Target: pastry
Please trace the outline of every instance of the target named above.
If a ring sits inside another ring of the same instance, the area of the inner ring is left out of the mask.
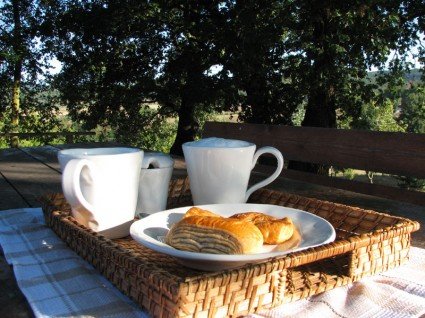
[[[250,222],[254,223],[267,222],[272,220],[276,220],[277,218],[263,213],[257,212],[245,212],[241,213],[237,213],[229,217]]]
[[[256,212],[248,212],[236,214],[230,217],[236,219],[250,222],[257,226],[262,233],[265,244],[280,244],[286,241],[291,238],[294,232],[294,225],[291,219],[287,217],[280,219],[262,213]]]
[[[200,208],[195,206],[196,207],[192,207],[185,213],[184,218],[192,216],[206,216],[217,217],[221,217],[221,216],[210,211],[206,210]]]
[[[175,248],[180,250],[203,253],[220,254],[247,254],[260,252],[263,244],[263,236],[260,230],[252,223],[240,220],[214,216],[193,215],[185,217],[177,223],[172,226],[166,237],[166,243]]]

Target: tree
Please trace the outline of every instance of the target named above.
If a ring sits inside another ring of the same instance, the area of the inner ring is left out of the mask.
[[[417,86],[411,86],[409,89],[405,90],[402,99],[401,109],[401,113],[400,117],[402,122],[407,126],[406,131],[410,133],[418,133],[425,134],[425,85],[422,84]],[[425,180],[411,177],[403,176],[399,176],[399,186],[404,188],[421,189],[425,189]]]
[[[54,18],[56,39],[54,49],[58,59],[63,65],[61,73],[56,77],[55,86],[61,93],[62,102],[66,105],[72,119],[87,129],[92,129],[98,126],[110,126],[115,133],[114,137],[118,140],[140,146],[139,136],[148,129],[161,113],[149,110],[156,98],[155,93],[156,86],[155,79],[163,55],[164,45],[157,18],[158,8],[156,4],[150,1],[71,1],[63,1]]]
[[[423,67],[425,64],[425,47],[424,43],[425,37],[424,39],[425,29],[425,9],[424,5],[423,0],[409,0],[411,1],[406,1],[406,5],[407,19],[413,25],[412,28],[416,30],[416,37],[413,41],[419,37],[419,41],[417,41],[416,46],[418,48],[418,52],[414,56],[422,65],[421,71],[422,73],[422,80],[425,81],[425,68]]]
[[[216,0],[207,3],[178,1],[104,1],[92,2],[65,1],[63,11],[57,18],[58,57],[64,64],[62,72],[58,78],[58,83],[71,115],[76,120],[81,120],[87,128],[92,128],[96,125],[111,125],[117,133],[117,137],[125,141],[132,141],[150,128],[159,127],[154,123],[169,117],[178,117],[177,135],[170,152],[182,155],[182,142],[193,140],[198,132],[197,113],[219,107],[220,93],[219,86],[220,74],[210,74],[211,67],[219,62],[219,53],[215,47],[215,34],[220,25],[220,9]]]
[[[11,123],[13,128],[16,129],[19,123],[20,101],[22,71],[25,47],[24,46],[22,25],[21,18],[21,2],[17,0],[12,0],[13,24],[14,24],[13,31],[12,48],[15,54],[13,64],[13,73],[12,96],[12,118]],[[12,141],[12,146],[18,147],[17,140]]]
[[[232,98],[229,102],[240,110],[239,120],[250,123],[291,124],[291,115],[302,101],[303,97],[300,93],[297,81],[292,79],[289,66],[293,62],[285,43],[289,30],[290,11],[288,9],[288,2],[270,0],[261,2],[255,1],[227,1],[225,8],[228,16],[225,34],[222,38],[226,57],[224,69],[232,75],[232,83],[235,91]]]
[[[209,112],[222,109],[223,90],[226,85],[226,76],[224,71],[215,72],[213,67],[222,64],[222,57],[219,45],[224,28],[224,18],[223,9],[220,5],[221,1],[194,2],[182,1],[159,1],[162,13],[160,17],[163,23],[162,31],[165,35],[166,49],[162,67],[158,77],[158,89],[157,100],[162,108],[176,112],[179,120],[175,142],[171,149],[171,153],[182,155],[182,143],[193,140],[199,131],[199,114],[203,112]]]
[[[407,2],[399,1],[383,2],[379,1],[345,2],[331,0],[323,1],[276,1],[270,0],[259,3],[254,1],[226,1],[223,6],[228,12],[225,36],[222,43],[225,50],[226,58],[224,69],[231,73],[234,87],[233,104],[241,109],[240,119],[251,123],[291,124],[292,114],[305,104],[305,115],[301,125],[310,126],[336,128],[338,121],[348,118],[359,118],[362,104],[372,102],[375,98],[379,83],[368,82],[368,70],[372,67],[384,68],[391,50],[397,52],[396,57],[390,64],[391,69],[398,71],[406,69],[406,53],[411,46],[418,41],[418,13],[414,13],[413,2],[418,4],[416,0]],[[327,174],[327,167],[291,161],[290,168],[316,172],[320,170]]]
[[[305,54],[304,62],[299,70],[305,87],[307,100],[306,115],[303,122],[303,126],[336,127],[336,110],[342,108],[353,115],[357,115],[360,109],[359,105],[370,100],[374,95],[373,90],[377,87],[366,82],[367,72],[372,66],[380,68],[384,67],[391,50],[398,52],[396,60],[403,62],[410,47],[418,40],[417,25],[412,17],[407,13],[404,1],[383,2],[379,1],[365,1],[357,3],[330,1],[319,1],[307,4],[300,0],[296,12],[300,25],[294,30],[301,30],[295,33],[296,38],[291,41],[294,49],[301,49],[300,54]],[[393,65],[399,66],[400,62]]]
[[[324,1],[305,1],[299,0],[292,3],[291,8],[293,24],[290,29],[286,43],[289,51],[293,54],[292,59],[297,59],[300,63],[295,63],[291,71],[296,74],[306,100],[305,116],[302,122],[302,126],[310,126],[336,128],[340,116],[358,117],[362,104],[370,102],[375,97],[377,85],[367,81],[367,71],[372,67],[384,68],[391,50],[398,52],[396,66],[402,65],[409,47],[418,40],[416,19],[409,15],[406,9],[406,4],[402,1],[383,2],[379,1],[345,2],[328,0]],[[319,166],[301,163],[291,163],[290,168],[316,172],[321,169],[327,173],[327,169]]]
[[[46,102],[50,95],[46,93],[46,73],[48,69],[49,52],[46,47],[49,39],[49,34],[46,29],[46,19],[51,5],[41,1],[23,0],[13,0],[0,2],[0,110],[5,124],[4,129],[16,132],[26,130],[49,129],[55,126],[54,113],[54,105]],[[17,146],[17,137],[13,141],[13,146]]]
[[[394,105],[388,98],[380,104],[373,101],[364,104],[361,109],[359,118],[356,121],[354,128],[361,129],[376,131],[385,131],[402,132],[406,129],[396,120],[395,115]]]
[[[355,125],[353,128],[363,129],[375,131],[394,131],[403,132],[405,128],[396,121],[395,114],[394,105],[388,98],[380,104],[373,101],[362,105],[359,118],[355,121]],[[368,176],[370,183],[373,183],[374,171],[366,171],[366,175]]]
[[[413,86],[408,89],[404,91],[401,107],[401,120],[407,127],[406,131],[412,133],[425,133],[425,84],[420,84],[422,85]]]

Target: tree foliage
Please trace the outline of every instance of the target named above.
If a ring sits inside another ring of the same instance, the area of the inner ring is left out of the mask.
[[[300,92],[299,81],[291,73],[294,63],[290,50],[286,42],[290,32],[288,23],[291,19],[289,2],[275,1],[249,1],[228,1],[225,7],[228,17],[222,44],[225,54],[224,70],[232,74],[233,94],[228,97],[236,110],[240,110],[240,120],[252,123],[283,124],[291,124],[291,115],[304,98]]]
[[[54,5],[46,1],[20,0],[11,0],[0,2],[0,116],[3,125],[2,129],[6,131],[37,131],[50,130],[57,126],[55,95],[47,90],[48,80],[45,75],[49,67],[49,58],[53,57],[49,45],[49,27],[46,22]]]
[[[81,123],[85,129],[94,129],[97,125],[104,126],[108,125],[117,131],[117,136],[127,136],[127,141],[139,134],[139,127],[143,129],[154,115],[143,112],[140,108],[146,108],[153,97],[156,70],[162,57],[161,36],[157,30],[157,22],[153,17],[157,8],[146,1],[129,2],[125,1],[64,1],[54,20],[56,26],[55,49],[58,58],[64,66],[56,81],[56,86],[59,90],[73,120]]]
[[[402,124],[397,121],[394,115],[394,105],[388,98],[381,103],[379,104],[373,101],[368,103],[363,104],[360,111],[360,115],[356,121],[354,128],[377,131],[384,131],[401,132],[406,131]]]
[[[406,127],[406,131],[410,133],[418,133],[425,134],[425,87],[423,83],[422,85],[412,86],[406,90],[402,96],[401,111],[401,120]],[[425,179],[421,179],[404,176],[398,177],[400,187],[414,189],[425,189]]]
[[[401,97],[400,77],[410,66],[407,60],[409,49],[418,43],[424,25],[422,0],[379,1],[375,0],[342,2],[334,0],[319,1],[291,0],[242,1],[120,0],[9,0],[1,3],[0,39],[1,59],[0,71],[1,111],[4,117],[11,112],[14,71],[21,61],[22,110],[21,115],[32,105],[40,105],[40,80],[46,56],[53,55],[62,63],[62,71],[57,77],[49,98],[59,97],[73,120],[84,128],[111,127],[117,139],[142,147],[152,147],[154,138],[144,137],[154,130],[158,137],[164,132],[160,123],[169,118],[176,118],[167,130],[177,133],[170,151],[181,154],[181,143],[196,138],[201,124],[200,115],[228,109],[239,112],[239,119],[250,123],[292,124],[296,122],[306,126],[335,127],[361,127],[376,128],[372,123],[382,110],[390,118],[389,102],[396,108]],[[387,67],[393,72],[384,72],[374,81],[368,81],[368,70],[373,67],[380,69]],[[45,114],[38,113],[41,120],[54,112],[50,107]],[[19,8],[20,24],[17,28],[15,9]],[[419,49],[419,58],[423,58],[424,49]]]
[[[181,144],[194,138],[200,127],[195,114],[201,110],[209,111],[220,107],[219,75],[210,73],[211,67],[218,63],[219,57],[214,36],[220,25],[220,9],[217,2],[155,1],[96,1],[90,2],[64,1],[63,8],[57,18],[57,55],[64,65],[63,70],[58,79],[59,87],[74,119],[83,121],[88,129],[100,124],[114,127],[118,137],[127,141],[154,127],[160,127],[154,123],[165,118],[178,116],[177,137],[171,150],[175,153],[181,153]]]
[[[422,85],[414,86],[404,91],[401,107],[401,119],[407,127],[405,131],[412,133],[420,133],[425,134],[425,86],[423,83]]]
[[[342,113],[357,117],[362,103],[370,101],[374,96],[374,91],[377,87],[367,82],[367,70],[372,67],[383,68],[391,51],[400,52],[407,52],[409,48],[417,38],[415,25],[409,18],[402,1],[371,1],[351,2],[329,1],[295,1],[293,13],[295,24],[290,30],[294,30],[289,40],[289,44],[299,61],[298,67],[294,70],[298,75],[305,89],[304,93],[307,100],[306,113],[303,123],[306,126],[335,127],[337,122],[337,109],[343,109]],[[401,55],[399,61],[403,61]]]
[[[163,27],[161,31],[164,35],[166,50],[158,77],[157,101],[162,109],[170,110],[178,115],[177,137],[170,152],[177,154],[182,154],[181,146],[184,142],[193,140],[199,130],[200,123],[197,114],[222,109],[223,91],[228,80],[223,71],[214,71],[214,66],[222,64],[222,53],[219,45],[222,39],[225,17],[219,1],[159,1],[161,12],[160,17]]]

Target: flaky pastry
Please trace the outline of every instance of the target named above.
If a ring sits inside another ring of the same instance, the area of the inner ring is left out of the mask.
[[[218,254],[245,254],[256,253],[260,251],[263,244],[263,236],[259,229],[254,224],[247,222],[234,219],[212,216],[196,216],[191,216],[185,217],[177,223],[172,226],[166,237],[166,243],[177,249],[194,252]]]
[[[294,225],[291,219],[287,217],[280,219],[258,212],[247,212],[236,214],[230,217],[236,219],[244,221],[250,222],[257,226],[262,233],[265,244],[280,244],[291,238],[294,232]]]
[[[206,216],[217,217],[221,217],[221,216],[210,211],[194,206],[195,207],[191,207],[184,215],[184,218],[192,216]]]

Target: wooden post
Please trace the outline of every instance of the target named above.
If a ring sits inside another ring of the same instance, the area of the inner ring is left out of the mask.
[[[13,148],[18,148],[19,146],[19,137],[16,135],[11,135],[10,138],[10,147]]]
[[[74,142],[74,135],[72,134],[66,134],[65,137],[66,143],[69,144],[73,144]]]

